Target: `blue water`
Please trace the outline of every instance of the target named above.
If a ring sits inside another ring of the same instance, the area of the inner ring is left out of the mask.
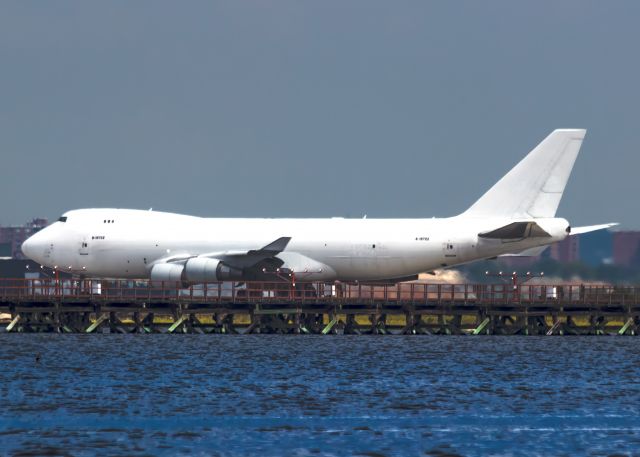
[[[363,455],[376,456],[435,455],[640,455],[640,339],[632,337],[310,336],[257,335],[251,336],[175,335],[52,335],[0,334],[0,386],[3,400],[0,415],[0,453],[20,455],[183,455]]]

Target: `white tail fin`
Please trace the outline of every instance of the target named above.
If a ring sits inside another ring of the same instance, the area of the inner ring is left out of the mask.
[[[518,217],[531,218],[554,217],[586,132],[584,129],[559,129],[554,131],[545,139],[465,212],[466,216],[479,216]]]

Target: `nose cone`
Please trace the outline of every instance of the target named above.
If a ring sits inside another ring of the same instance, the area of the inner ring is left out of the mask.
[[[23,242],[21,249],[23,254],[27,257],[37,262],[41,263],[41,259],[43,255],[45,246],[43,238],[40,233],[36,233]]]
[[[32,240],[33,237],[30,237],[22,243],[21,249],[23,254],[27,257],[32,259],[33,258],[34,248],[34,244]]]

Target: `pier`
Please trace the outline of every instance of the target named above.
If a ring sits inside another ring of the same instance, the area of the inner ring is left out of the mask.
[[[547,284],[543,285],[481,284],[428,284],[417,282],[390,284],[345,284],[266,282],[233,283],[225,282],[185,286],[179,283],[135,281],[28,279],[0,279],[0,332],[102,333],[305,334],[456,335],[637,335],[640,331],[640,308],[638,288],[603,285]]]

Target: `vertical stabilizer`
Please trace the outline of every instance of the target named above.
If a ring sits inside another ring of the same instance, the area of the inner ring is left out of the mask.
[[[465,216],[480,217],[516,217],[531,218],[554,217],[586,132],[584,129],[559,129],[554,131],[547,137],[464,213]]]

